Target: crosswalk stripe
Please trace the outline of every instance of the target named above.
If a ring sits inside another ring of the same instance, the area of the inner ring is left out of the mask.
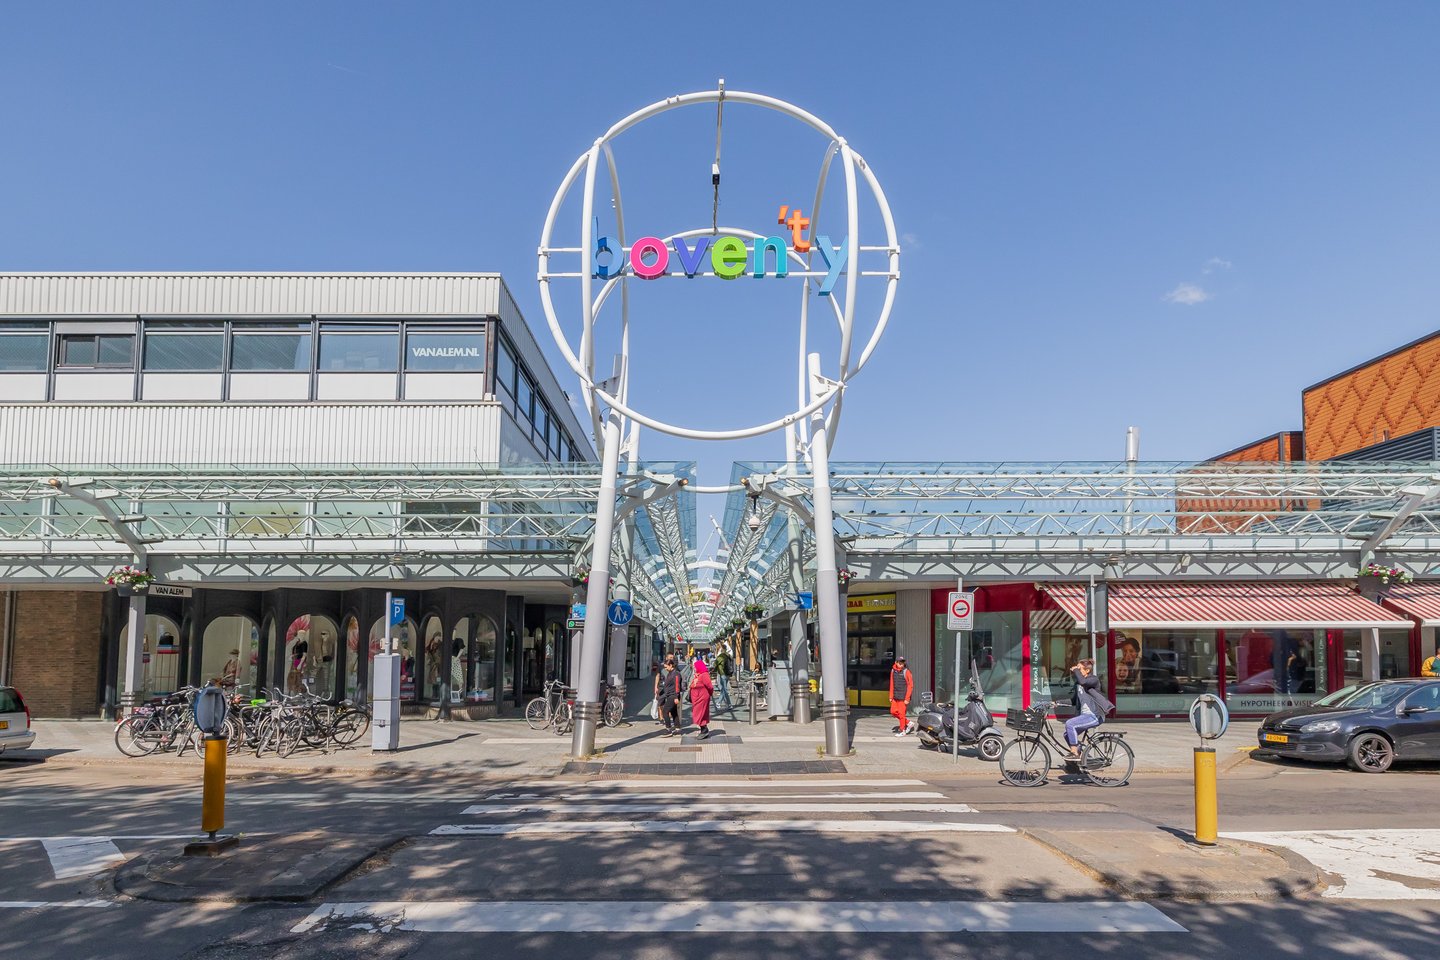
[[[1020,902],[897,902],[711,901],[689,900],[652,902],[460,901],[383,901],[322,904],[290,931],[302,935],[335,923],[383,932],[403,931],[437,933],[632,933],[814,933],[1183,933],[1187,930],[1148,903],[1107,901],[1046,903]]]
[[[884,800],[908,799],[912,800],[931,799],[943,800],[945,795],[939,791],[885,792],[780,793],[682,792],[609,794],[617,799],[632,800],[692,800],[697,801],[751,799],[786,800],[857,800],[861,799]],[[588,791],[583,793],[555,794],[536,794],[497,793],[480,798],[482,802],[514,801],[562,801],[571,802],[598,801],[606,798],[607,793]]]
[[[1391,900],[1440,900],[1440,828],[1378,828],[1265,832],[1225,832],[1221,837],[1289,848],[1338,881],[1330,884],[1322,895],[1329,898]]]
[[[798,832],[868,834],[989,832],[994,833],[1015,833],[1014,829],[1000,824],[944,821],[808,820],[732,820],[584,821],[502,824],[493,823],[442,825],[430,831],[431,835],[463,836],[552,835],[629,833],[741,833]]]
[[[43,844],[55,875],[57,879],[90,875],[99,872],[116,863],[122,862],[126,859],[117,846],[108,838],[79,838],[45,839]]]
[[[829,812],[834,813],[878,813],[883,812],[946,813],[967,814],[977,812],[968,804],[944,802],[922,803],[899,802],[883,803],[841,802],[825,803],[702,802],[697,804],[685,803],[632,803],[621,800],[607,803],[568,803],[546,802],[489,804],[467,806],[462,813],[466,815],[541,813],[590,814],[599,813],[653,813],[674,816],[690,816],[700,812],[716,814]]]
[[[96,900],[40,901],[8,901],[0,900],[0,909],[72,908],[100,908],[118,906],[114,901]]]
[[[518,782],[508,785],[513,789],[558,788],[590,787],[623,790],[666,788],[682,789],[738,787],[749,789],[772,787],[794,790],[798,782],[792,778],[769,780],[738,775],[730,778],[630,778],[623,780],[588,781],[568,779],[535,780]],[[803,782],[818,788],[918,787],[927,785],[925,781],[917,779],[825,779],[817,777]]]

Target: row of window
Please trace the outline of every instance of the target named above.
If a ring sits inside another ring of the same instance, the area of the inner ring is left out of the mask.
[[[156,372],[214,372],[226,369],[247,372],[365,372],[394,373],[402,369],[401,350],[404,345],[403,369],[407,372],[484,372],[486,359],[485,329],[438,329],[409,324],[319,324],[317,353],[313,350],[316,333],[309,323],[279,324],[181,324],[147,323],[143,331],[141,369]],[[133,333],[60,333],[55,337],[55,368],[134,370],[137,338]],[[43,372],[49,369],[51,342],[47,329],[10,325],[0,333],[0,372]]]
[[[502,336],[499,340],[496,355],[496,393],[519,427],[528,434],[543,458],[563,461],[577,460],[575,444],[561,427],[559,419],[540,394],[530,373],[518,359],[510,343]]]

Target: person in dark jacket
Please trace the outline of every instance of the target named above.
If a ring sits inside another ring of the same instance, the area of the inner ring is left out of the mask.
[[[904,736],[908,727],[906,716],[906,711],[913,692],[913,676],[906,666],[906,657],[898,656],[890,674],[890,713],[897,719],[896,736]]]
[[[1072,668],[1072,704],[1078,713],[1065,722],[1065,735],[1070,751],[1070,760],[1080,761],[1078,742],[1080,732],[1099,726],[1111,708],[1109,702],[1099,690],[1100,682],[1095,673],[1093,659],[1081,659]]]
[[[665,736],[673,736],[681,731],[680,706],[682,694],[684,690],[684,681],[677,667],[675,654],[668,654],[663,667],[656,677],[655,698],[658,703],[660,715],[666,727]]]

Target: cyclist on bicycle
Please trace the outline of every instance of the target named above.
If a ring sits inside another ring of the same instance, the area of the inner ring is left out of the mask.
[[[1070,752],[1070,760],[1077,762],[1081,759],[1078,743],[1080,732],[1100,726],[1114,707],[1100,691],[1100,682],[1095,673],[1093,659],[1080,659],[1072,668],[1072,703],[1078,714],[1065,722],[1065,736]]]

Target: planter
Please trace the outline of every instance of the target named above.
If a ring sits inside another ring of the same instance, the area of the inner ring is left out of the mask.
[[[1364,597],[1373,601],[1377,601],[1386,597],[1394,580],[1389,578],[1382,578],[1367,576],[1357,578],[1357,591]]]

